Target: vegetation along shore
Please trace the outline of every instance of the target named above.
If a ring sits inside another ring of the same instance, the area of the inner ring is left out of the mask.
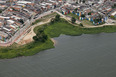
[[[109,33],[116,32],[116,26],[106,26],[95,28],[84,28],[81,26],[75,26],[67,21],[63,19],[61,19],[59,15],[55,15],[57,16],[53,19],[52,19],[50,23],[35,27],[34,30],[34,31],[36,34],[37,35],[33,37],[34,41],[25,45],[20,46],[16,44],[11,45],[13,46],[5,47],[0,47],[0,59],[4,59],[13,58],[21,56],[30,56],[35,54],[39,52],[47,49],[54,48],[54,44],[52,40],[51,39],[51,38],[58,37],[62,34],[67,35],[76,36],[84,34],[95,34],[105,32],[105,33]]]

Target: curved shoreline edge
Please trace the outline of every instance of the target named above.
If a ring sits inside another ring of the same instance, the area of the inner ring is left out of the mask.
[[[57,43],[57,42],[58,41],[54,40],[54,38],[51,38],[51,39],[54,44],[55,47]]]
[[[69,23],[65,20],[63,20],[59,22],[55,22],[55,23],[51,25],[52,24],[47,24],[47,29],[46,27],[45,33],[49,36],[48,41],[47,39],[45,43],[37,42],[32,42],[28,44],[22,46],[16,47],[16,44],[14,47],[10,46],[11,47],[1,48],[0,51],[0,59],[8,59],[17,57],[22,56],[31,56],[38,53],[38,52],[49,49],[54,48],[57,43],[56,40],[53,39],[54,37],[58,37],[62,34],[73,36],[75,36],[83,34],[95,34],[105,32],[105,33],[109,33],[116,32],[116,26],[107,26],[96,28],[83,28],[75,26]],[[40,26],[36,27],[34,29],[40,28]],[[52,26],[49,26],[50,25]]]

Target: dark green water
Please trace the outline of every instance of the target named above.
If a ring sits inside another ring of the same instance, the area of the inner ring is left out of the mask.
[[[84,35],[86,34],[79,36],[65,36],[63,35],[58,38],[56,38],[54,39],[58,42],[55,48],[44,51],[41,52],[33,56],[23,57],[16,58],[14,59],[0,60],[0,77],[116,77],[116,37],[116,33],[100,33],[102,34],[98,34],[88,35],[90,34]]]

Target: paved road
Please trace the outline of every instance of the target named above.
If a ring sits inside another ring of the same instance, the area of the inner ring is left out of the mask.
[[[30,27],[30,31],[29,34],[31,34],[31,37],[28,38],[34,38],[32,37],[36,35],[34,31],[34,28],[37,26],[39,26],[50,22],[51,18],[47,21],[38,23]],[[26,34],[21,36],[23,37],[21,37],[17,40],[14,42],[19,43],[28,33],[27,34],[25,33]]]
[[[32,19],[32,21],[27,21],[26,23],[27,23],[26,26],[23,27],[23,28],[20,29],[17,33],[11,38],[11,40],[8,42],[7,43],[0,43],[0,46],[9,46],[15,42],[19,42],[25,35],[28,30],[31,29],[32,33],[35,26],[42,25],[42,24],[48,23],[50,20],[46,22],[42,22],[35,25],[34,26],[31,26],[31,23],[30,22],[33,22],[36,21],[37,19],[40,19],[42,17],[52,13],[51,12],[55,12],[62,16],[62,18],[66,19],[65,19],[70,21],[71,20],[71,17],[63,15],[63,14],[57,11],[56,9],[52,9],[52,10],[43,13],[41,15],[38,15],[38,18],[35,19]],[[94,27],[101,27],[105,25],[112,25],[112,24],[104,24],[104,25],[99,25],[99,26],[86,26],[86,28],[94,28]],[[76,21],[77,24],[80,24],[81,22],[77,20]],[[61,7],[57,8],[58,9]],[[61,6],[62,7],[62,6]]]
[[[37,20],[37,19],[41,19],[40,18],[49,14],[52,12],[55,12],[56,10],[57,9],[63,6],[63,5],[55,9],[53,9],[49,11],[43,13],[37,16],[39,17],[35,19],[33,19],[30,21],[25,22],[27,23],[26,26],[25,26],[16,32],[15,35],[10,38],[10,40],[9,40],[5,43],[0,43],[0,46],[9,46],[13,44],[15,42],[21,40],[21,39],[31,27],[31,23]]]
[[[33,22],[37,20],[38,19],[40,19],[40,18],[49,14],[51,14],[51,11],[55,12],[54,11],[56,10],[50,10],[50,11],[43,13],[40,15],[39,16],[37,19],[34,19],[31,21],[27,21],[25,26],[16,32],[14,36],[12,36],[8,42],[4,43],[0,43],[0,46],[9,46],[13,44],[14,42],[19,41],[22,37],[20,36],[24,36],[25,32],[26,33],[31,27],[32,29],[31,24],[30,22]]]

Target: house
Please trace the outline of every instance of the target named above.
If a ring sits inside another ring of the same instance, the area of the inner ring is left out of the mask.
[[[16,22],[12,20],[7,20],[7,24],[12,24]]]
[[[2,31],[0,31],[0,40],[4,41],[5,43],[6,41],[7,37],[8,39],[8,34],[7,34]]]
[[[115,11],[111,13],[111,16],[114,18],[112,19],[116,19],[116,9]]]
[[[116,12],[115,10],[112,14],[111,12],[111,16],[115,16],[116,18]]]

